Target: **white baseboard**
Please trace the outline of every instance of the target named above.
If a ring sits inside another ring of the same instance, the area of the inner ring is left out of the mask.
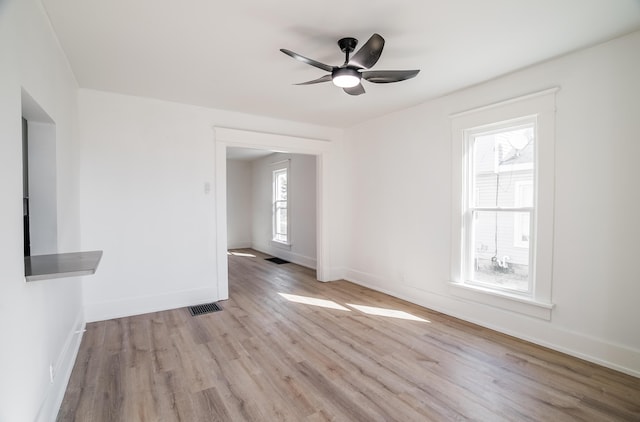
[[[231,250],[232,249],[245,249],[250,248],[252,247],[252,243],[249,239],[248,241],[242,241],[232,242],[228,243],[227,248],[227,249]]]
[[[252,243],[251,248],[260,252],[278,257],[299,265],[309,268],[316,269],[317,263],[316,258],[307,256],[288,250],[261,244]]]
[[[205,303],[219,300],[216,288],[207,288],[170,292],[157,295],[122,299],[122,300],[103,302],[85,304],[85,313],[87,322],[99,321],[166,310],[173,309]]]
[[[48,422],[55,421],[64,397],[78,353],[84,331],[85,324],[82,312],[79,312],[73,325],[68,335],[62,350],[55,364],[53,382],[49,384],[43,402],[36,418],[36,422]]]
[[[380,276],[354,270],[345,270],[345,279],[349,281],[390,295],[427,308],[518,338],[625,373],[640,378],[640,351],[592,337],[556,326],[549,322],[527,317],[503,310],[449,296],[422,290],[407,285],[395,284],[391,290]]]

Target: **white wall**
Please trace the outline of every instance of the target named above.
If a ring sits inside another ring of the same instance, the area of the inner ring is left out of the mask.
[[[312,155],[276,153],[252,162],[253,209],[252,216],[252,248],[311,268],[316,268],[316,157]],[[291,244],[289,248],[278,245],[271,241],[272,237],[272,164],[285,160],[290,160],[290,168],[287,182],[288,186],[288,211],[290,215],[290,223],[289,232]]]
[[[30,251],[31,255],[57,254],[57,190],[56,183],[57,175],[55,125],[31,120],[28,124],[28,172],[30,224]]]
[[[79,131],[82,141],[81,193],[82,197],[82,242],[85,249],[104,249],[99,271],[85,287],[84,292],[87,319],[91,321],[178,307],[226,298],[226,292],[218,285],[217,274],[220,266],[226,266],[226,261],[218,263],[216,253],[215,154],[214,125],[339,142],[342,135],[341,130],[160,101],[82,89],[79,94]],[[339,234],[338,224],[332,220],[327,222],[331,232]],[[211,191],[206,194],[204,185],[210,183]]]
[[[639,133],[640,87],[640,32],[526,69],[418,106],[373,120],[352,128],[345,133],[348,224],[347,259],[347,278],[443,312],[640,376],[640,308],[636,305],[640,292],[637,258],[639,252],[640,224],[637,214],[640,203]],[[549,88],[558,85],[556,123],[556,183],[552,301],[556,304],[549,322],[462,300],[449,291],[451,229],[451,153],[450,114]]]
[[[244,248],[250,248],[252,243],[252,167],[250,161],[240,160],[227,160],[227,245],[228,249]]]
[[[2,340],[0,351],[0,420],[16,422],[40,420],[53,420],[65,389],[80,338],[76,333],[83,325],[81,300],[82,278],[60,279],[26,283],[24,276],[22,210],[21,87],[25,90],[55,122],[57,206],[58,250],[62,252],[79,250],[80,240],[78,216],[79,202],[77,189],[78,165],[76,153],[78,146],[75,134],[76,94],[77,86],[73,75],[54,35],[40,2],[35,0],[6,0],[0,3],[0,193],[0,333]],[[49,364],[54,368],[54,381],[50,383]]]

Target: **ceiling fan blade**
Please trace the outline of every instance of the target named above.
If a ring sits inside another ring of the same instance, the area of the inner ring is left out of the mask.
[[[280,51],[286,54],[295,59],[328,72],[332,72],[334,67],[303,56],[289,50],[285,49],[280,49]]]
[[[415,77],[419,72],[421,70],[382,70],[380,71],[367,71],[361,72],[362,78],[370,82],[375,83],[388,83],[397,82]]]
[[[330,75],[327,75],[323,76],[314,80],[309,81],[295,84],[293,85],[308,85],[326,82],[328,82],[332,80],[332,76]]]
[[[385,42],[384,38],[375,32],[371,37],[349,61],[348,65],[366,69],[371,68],[379,59],[383,49]]]
[[[348,94],[353,95],[355,96],[360,95],[365,93],[365,90],[361,83],[355,86],[348,88],[343,88],[344,91]]]

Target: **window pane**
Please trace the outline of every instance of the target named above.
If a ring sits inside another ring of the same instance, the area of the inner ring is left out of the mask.
[[[287,200],[287,174],[286,170],[282,170],[277,172],[276,173],[275,200]]]
[[[287,213],[286,202],[277,202],[275,212],[275,225],[276,223],[275,232],[277,240],[281,240],[286,241],[287,237]]]
[[[514,247],[514,234],[516,223],[525,214],[528,226],[529,213],[525,213],[509,211],[473,211],[472,226],[473,246],[471,260],[471,281],[489,285],[497,288],[525,292],[529,290],[529,247],[528,240],[529,230],[526,231],[527,241],[520,247]]]
[[[471,203],[473,207],[498,207],[533,206],[533,184],[534,153],[535,143],[533,125],[526,125],[521,127],[507,129],[503,131],[476,135],[472,139],[472,189],[473,197]],[[516,192],[516,185],[523,182],[529,183],[531,188]]]

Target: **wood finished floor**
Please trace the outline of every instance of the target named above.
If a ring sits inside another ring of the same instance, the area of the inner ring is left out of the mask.
[[[313,271],[293,264],[277,265],[264,260],[265,255],[249,250],[240,251],[257,257],[229,255],[230,300],[222,302],[223,311],[192,318],[186,308],[88,324],[57,421],[99,422],[104,421],[415,421],[610,421],[615,420],[640,421],[640,380],[431,311],[345,281],[326,283],[317,282]],[[350,305],[360,305],[406,312],[429,322],[366,314]],[[327,305],[346,308],[338,309],[290,301],[278,293],[325,300]]]

